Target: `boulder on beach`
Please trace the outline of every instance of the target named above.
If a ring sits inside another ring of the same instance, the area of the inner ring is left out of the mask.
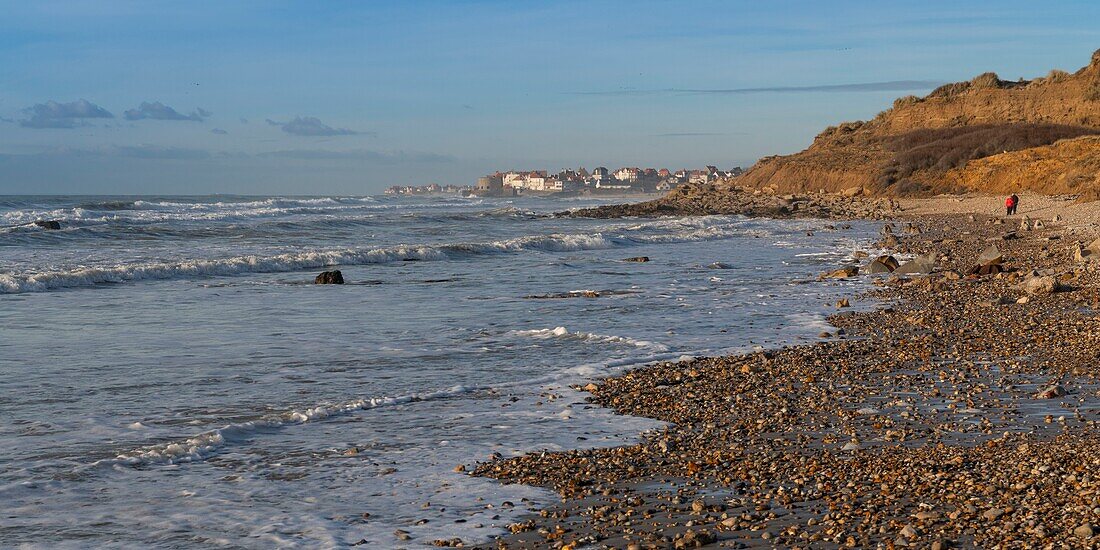
[[[1003,262],[1003,255],[996,245],[991,245],[983,250],[979,255],[977,261],[977,266],[998,265]]]
[[[1054,276],[1035,276],[1033,275],[1024,280],[1020,287],[1023,291],[1030,295],[1041,295],[1050,294],[1062,290],[1062,286]]]
[[[314,284],[345,284],[340,270],[334,270],[332,271],[326,271],[319,274],[315,279]]]
[[[1098,238],[1085,247],[1077,246],[1074,251],[1074,258],[1076,262],[1094,261],[1100,258],[1100,238]]]
[[[37,226],[49,230],[60,230],[61,228],[60,222],[53,220],[36,220],[33,224]]]
[[[859,268],[855,266],[847,266],[821,275],[820,278],[847,278],[857,276],[859,272]]]
[[[929,274],[933,272],[936,264],[936,258],[935,254],[930,254],[926,256],[919,256],[899,266],[894,272],[905,274]]]
[[[887,255],[883,255],[878,257],[870,263],[869,268],[870,273],[890,273],[896,270],[900,264],[893,256]]]

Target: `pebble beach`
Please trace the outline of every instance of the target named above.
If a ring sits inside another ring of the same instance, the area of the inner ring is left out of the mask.
[[[1100,384],[1096,378],[1100,349],[1100,258],[1089,247],[1097,236],[1095,203],[1075,204],[1071,198],[1024,196],[1019,214],[1006,218],[997,197],[946,197],[904,202],[883,230],[881,243],[903,264],[897,273],[867,274],[870,258],[862,250],[814,284],[831,285],[840,277],[872,277],[873,290],[838,301],[832,329],[821,334],[819,342],[732,356],[699,358],[652,364],[575,389],[588,393],[590,402],[621,414],[664,421],[664,428],[642,434],[636,445],[531,454],[467,465],[471,475],[554,489],[561,502],[510,526],[511,533],[486,544],[485,548],[1047,548],[1092,548],[1100,537],[1100,439],[1095,429],[1100,416]],[[924,269],[904,268],[910,261],[931,263]],[[457,540],[439,540],[437,546],[463,544]]]

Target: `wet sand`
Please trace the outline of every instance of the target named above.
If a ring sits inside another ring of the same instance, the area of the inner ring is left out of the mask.
[[[562,502],[511,528],[512,532],[485,548],[811,548],[1096,547],[1100,531],[1100,436],[1095,429],[1100,418],[1100,262],[1077,262],[1072,249],[1095,238],[1096,205],[1024,196],[1021,204],[1046,208],[1041,219],[1024,206],[1016,217],[994,216],[997,197],[906,201],[894,231],[899,253],[937,255],[937,267],[932,275],[872,275],[877,289],[850,300],[870,305],[870,311],[850,313],[839,307],[820,343],[751,354],[656,364],[586,386],[592,402],[624,414],[658,419],[669,423],[661,432],[644,434],[637,446],[534,454],[475,465],[472,474],[551,488],[561,494]],[[1003,253],[1006,273],[967,277],[981,251],[993,244]],[[1034,282],[1052,276],[1056,291]]]

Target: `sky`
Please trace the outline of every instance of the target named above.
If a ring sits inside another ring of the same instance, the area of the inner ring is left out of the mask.
[[[37,0],[0,3],[0,194],[374,194],[391,185],[472,184],[477,176],[498,170],[636,166],[676,168],[748,166],[762,156],[795,152],[809,145],[820,130],[837,122],[872,118],[900,95],[926,95],[934,86],[994,70],[1004,79],[1041,77],[1054,67],[1073,71],[1085,65],[1100,43],[1100,2],[814,1],[446,1],[360,2]]]

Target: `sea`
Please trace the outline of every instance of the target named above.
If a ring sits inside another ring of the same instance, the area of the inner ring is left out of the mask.
[[[576,386],[653,362],[741,352],[817,340],[837,299],[863,290],[860,281],[815,281],[875,240],[871,223],[753,219],[737,216],[595,219],[554,216],[555,212],[607,203],[613,199],[467,198],[456,196],[256,197],[220,196],[0,196],[0,546],[50,548],[306,547],[422,548],[441,538],[482,543],[557,497],[551,491],[471,476],[458,467],[525,453],[623,445],[662,425],[655,420],[625,417],[588,403]],[[346,285],[314,285],[318,272],[339,268]],[[60,231],[35,226],[35,220],[57,220]]]

